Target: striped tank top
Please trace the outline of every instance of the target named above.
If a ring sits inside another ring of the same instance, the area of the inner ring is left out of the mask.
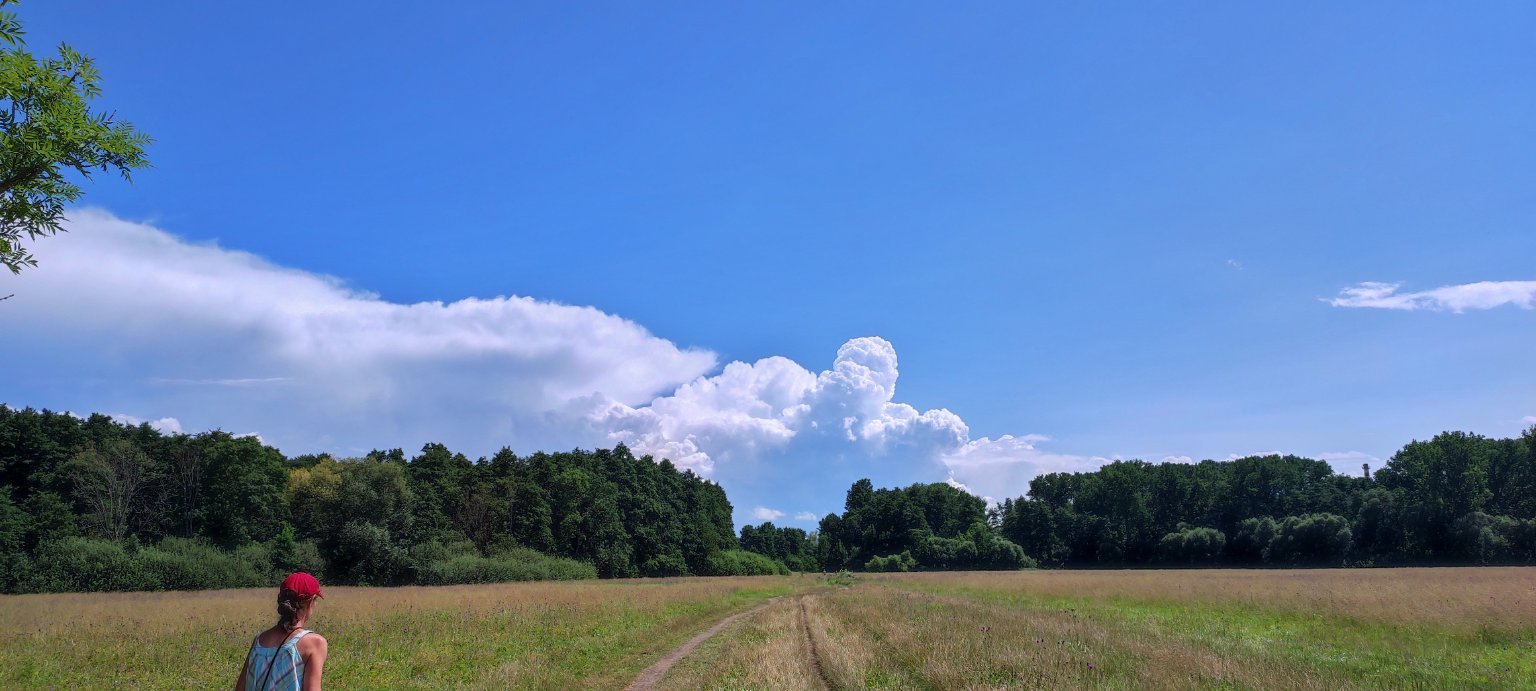
[[[303,661],[296,648],[297,640],[313,632],[306,629],[298,629],[294,634],[278,647],[261,646],[259,636],[253,642],[248,656],[245,681],[245,691],[299,691],[302,683]]]

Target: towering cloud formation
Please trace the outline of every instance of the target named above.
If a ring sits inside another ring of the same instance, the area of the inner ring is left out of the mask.
[[[708,475],[717,463],[738,459],[863,457],[889,460],[887,466],[912,466],[931,482],[948,476],[952,483],[982,495],[1011,496],[1022,492],[1030,478],[1044,471],[1091,469],[1107,459],[1045,453],[1035,447],[1047,438],[1038,435],[972,439],[966,422],[946,408],[921,411],[906,403],[894,402],[899,367],[894,346],[880,337],[848,340],[838,351],[831,368],[816,374],[785,358],[770,357],[751,364],[733,361],[718,375],[700,378],[640,407],[608,399],[594,400],[586,420],[610,442],[624,442],[641,452],[666,457]]]
[[[779,517],[832,509],[850,477],[869,476],[884,484],[949,479],[984,496],[1016,496],[1038,471],[1089,468],[1103,460],[1039,452],[1040,436],[972,439],[966,422],[945,408],[921,411],[896,399],[899,360],[892,344],[879,337],[854,338],[838,349],[830,368],[816,373],[782,356],[718,366],[714,353],[677,347],[633,322],[593,309],[518,297],[398,304],[348,287],[335,278],[278,266],[251,254],[187,242],[155,228],[92,211],[73,212],[69,232],[38,245],[41,267],[18,278],[6,310],[0,348],[29,366],[15,373],[0,403],[111,410],[124,420],[146,419],[168,431],[216,428],[255,433],[291,453],[321,450],[351,455],[375,447],[414,447],[437,440],[476,456],[508,444],[521,451],[623,443],[704,474],[730,480],[733,499]]]

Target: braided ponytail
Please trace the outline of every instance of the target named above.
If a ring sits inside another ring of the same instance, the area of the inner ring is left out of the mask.
[[[279,592],[277,600],[277,613],[279,618],[277,627],[291,634],[298,626],[298,621],[301,615],[305,613],[313,598],[304,596],[287,589],[283,589]]]

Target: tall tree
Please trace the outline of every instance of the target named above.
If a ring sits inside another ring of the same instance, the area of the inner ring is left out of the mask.
[[[73,481],[77,498],[87,510],[89,519],[100,535],[117,540],[124,538],[132,528],[155,514],[152,500],[159,475],[151,460],[138,448],[126,440],[110,440],[100,444],[90,444],[81,449],[68,464],[69,474]]]
[[[26,50],[21,22],[8,8],[17,4],[17,0],[0,0],[0,43],[8,47],[0,53],[0,264],[15,274],[37,262],[22,243],[62,231],[65,206],[78,200],[84,192],[71,176],[89,179],[96,172],[118,171],[126,180],[132,171],[149,165],[143,149],[152,140],[111,111],[92,110],[92,102],[101,95],[101,77],[92,59],[62,43],[55,57],[38,58]]]

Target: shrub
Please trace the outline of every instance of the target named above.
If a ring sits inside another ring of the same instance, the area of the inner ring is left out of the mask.
[[[856,575],[844,568],[835,574],[828,576],[826,580],[829,585],[840,586],[844,587],[851,586],[857,581]]]
[[[314,541],[297,541],[293,525],[285,524],[281,532],[267,544],[273,573],[280,577],[289,573],[301,571],[313,574],[325,573],[325,563],[318,546]]]
[[[183,590],[253,587],[272,585],[272,569],[264,550],[258,545],[251,545],[231,553],[219,549],[205,542],[183,538],[166,538],[154,547],[140,549],[132,558],[152,580],[154,589]]]
[[[34,562],[34,571],[26,589],[41,592],[75,592],[152,590],[161,587],[154,575],[128,553],[122,544],[112,541],[79,537],[70,537],[44,543],[39,546]]]
[[[739,550],[724,550],[711,555],[708,560],[709,575],[718,576],[786,575],[789,573],[787,567],[767,556],[738,549]]]
[[[410,563],[407,553],[392,543],[389,532],[380,526],[360,521],[355,521],[345,525],[337,537],[334,557],[331,564],[336,580],[363,585],[391,585],[401,582],[406,576]]]
[[[909,571],[916,567],[917,563],[909,551],[904,551],[898,555],[880,556],[873,557],[864,564],[865,571],[880,572],[904,572]]]
[[[691,575],[686,560],[681,555],[663,554],[648,559],[641,567],[641,572],[644,576],[653,577],[686,576]]]
[[[1229,544],[1229,553],[1234,561],[1256,563],[1268,561],[1270,557],[1270,548],[1277,529],[1277,524],[1271,517],[1262,517],[1245,519],[1238,524],[1237,530]]]
[[[599,574],[593,565],[575,560],[547,555],[533,550],[519,548],[490,557],[462,553],[428,565],[419,574],[420,582],[427,585],[471,584],[545,580],[567,580],[594,579]]]
[[[925,568],[946,569],[1005,569],[1034,568],[1038,564],[1026,555],[1020,546],[1002,537],[983,523],[975,523],[955,539],[928,535],[918,540],[914,557],[915,563]]]
[[[1518,519],[1507,516],[1491,515],[1478,511],[1467,514],[1452,525],[1452,534],[1463,548],[1468,557],[1481,563],[1524,561],[1531,559],[1533,537],[1536,537],[1536,522]]]
[[[1300,516],[1289,516],[1279,523],[1269,549],[1271,560],[1295,563],[1314,563],[1341,562],[1347,554],[1352,543],[1352,533],[1348,520],[1335,514],[1319,513]]]
[[[1220,531],[1213,528],[1203,527],[1185,527],[1179,531],[1168,533],[1159,543],[1158,551],[1161,558],[1169,562],[1182,563],[1210,563],[1219,559],[1223,553],[1227,542],[1225,535]]]

